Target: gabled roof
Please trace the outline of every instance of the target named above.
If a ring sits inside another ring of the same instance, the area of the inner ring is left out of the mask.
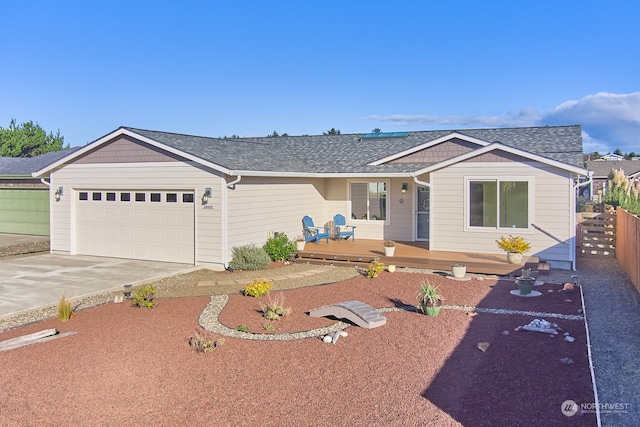
[[[281,176],[362,176],[367,175],[412,176],[429,165],[412,163],[387,163],[393,159],[453,138],[463,139],[477,145],[478,149],[492,145],[492,150],[505,148],[514,153],[579,173],[586,172],[582,167],[582,142],[580,126],[558,126],[525,128],[442,130],[409,132],[388,137],[363,138],[364,134],[236,138],[230,139],[205,137],[123,127],[87,145],[73,154],[37,172],[36,175],[40,175],[100,146],[109,142],[119,135],[129,135],[143,142],[178,155],[230,175]]]
[[[634,177],[640,173],[640,161],[634,160],[608,161],[595,161],[587,161],[587,169],[593,171],[593,178],[602,179],[606,179],[609,173],[614,169],[622,169],[627,177]]]
[[[18,175],[31,176],[33,172],[40,170],[78,150],[79,147],[70,148],[51,152],[34,157],[27,158],[9,157],[0,157],[0,175]]]
[[[603,155],[602,158],[604,161],[620,161],[624,160],[624,156],[622,155],[617,154],[613,153],[610,153]]]
[[[499,151],[512,154],[523,157],[529,160],[540,162],[563,169],[567,170],[580,175],[587,175],[587,171],[583,168],[565,164],[561,162],[543,157],[536,154],[525,152],[522,151],[513,147],[506,146],[497,142],[482,147],[478,149],[449,159],[424,168],[417,173],[420,174],[426,173],[452,165],[479,155],[495,151]]]

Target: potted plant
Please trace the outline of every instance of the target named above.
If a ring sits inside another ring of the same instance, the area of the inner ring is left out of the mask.
[[[532,292],[535,282],[535,278],[528,276],[521,276],[516,278],[516,284],[520,292],[520,295],[528,295]]]
[[[523,255],[522,254],[530,249],[531,245],[521,236],[516,236],[510,235],[509,237],[501,236],[499,240],[495,240],[499,248],[507,252],[507,259],[509,263],[514,264],[522,264]]]
[[[385,240],[383,244],[385,257],[386,256],[391,258],[394,254],[395,248],[395,242],[391,240]]]
[[[422,312],[429,316],[438,316],[444,297],[441,295],[438,287],[433,285],[426,279],[422,281],[420,290],[417,296]]]
[[[300,235],[296,237],[296,246],[298,251],[304,250],[305,246],[305,241],[304,236]]]

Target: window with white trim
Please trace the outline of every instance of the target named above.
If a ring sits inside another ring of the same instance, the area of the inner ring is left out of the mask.
[[[468,227],[528,229],[530,223],[529,212],[530,182],[526,180],[492,179],[468,179],[468,197],[467,201]]]
[[[388,217],[387,194],[388,183],[383,181],[379,182],[364,182],[353,181],[350,184],[351,219],[374,221],[385,221]]]

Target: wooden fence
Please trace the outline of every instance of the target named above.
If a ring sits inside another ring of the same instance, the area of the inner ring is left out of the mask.
[[[616,215],[611,213],[583,212],[577,214],[577,252],[579,256],[614,257],[616,252]]]
[[[629,277],[636,288],[640,293],[640,218],[620,208],[616,208],[616,231],[617,238],[615,254],[618,262]]]

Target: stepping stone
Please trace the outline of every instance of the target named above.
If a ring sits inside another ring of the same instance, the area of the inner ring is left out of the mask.
[[[346,301],[327,306],[321,307],[310,311],[309,315],[313,317],[321,317],[332,316],[337,318],[346,319],[361,327],[369,329],[375,328],[386,324],[386,317],[382,315],[372,307],[360,301]]]

